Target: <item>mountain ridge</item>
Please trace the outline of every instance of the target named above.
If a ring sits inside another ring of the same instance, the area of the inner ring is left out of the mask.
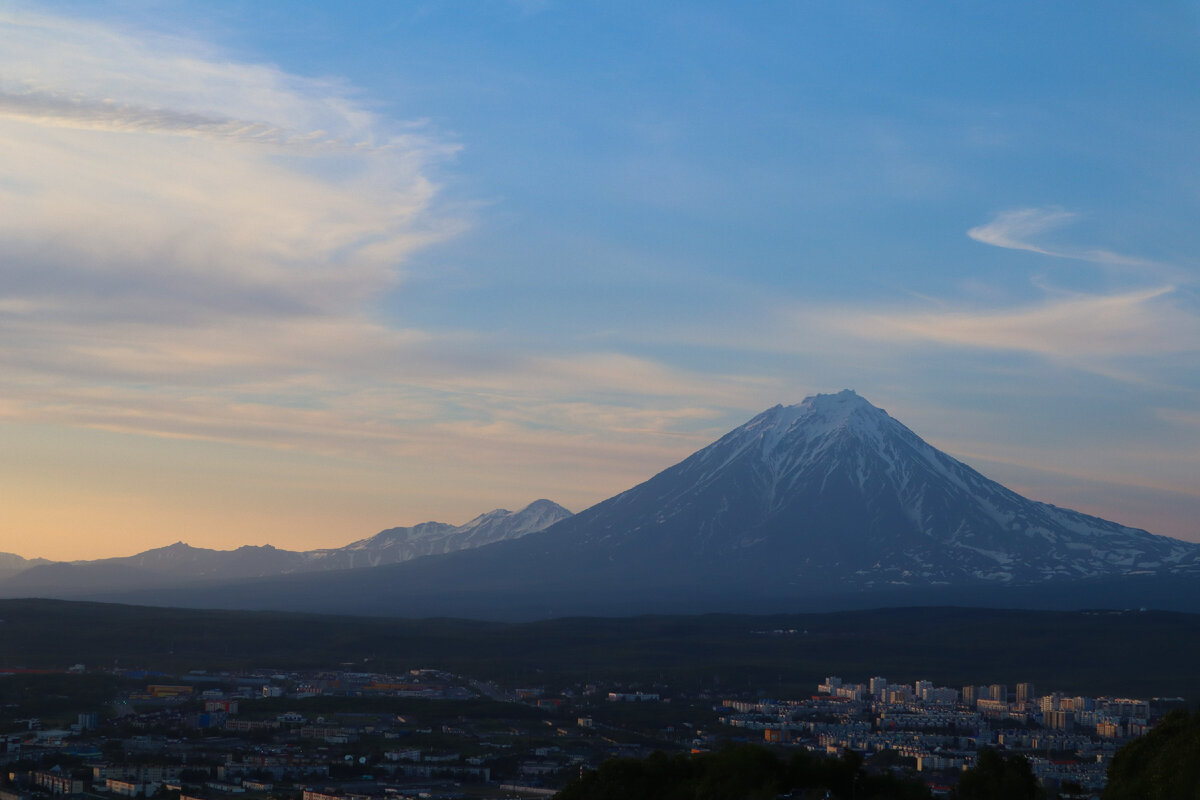
[[[49,560],[40,558],[28,559],[15,554],[0,552],[0,582],[33,567],[51,563]]]
[[[289,551],[269,545],[244,545],[228,551],[194,547],[181,541],[128,556],[69,562],[53,562],[43,559],[29,560],[0,553],[0,570],[11,561],[18,568],[0,575],[0,596],[80,597],[102,592],[134,588],[147,589],[169,586],[180,581],[219,581],[242,579],[259,579],[276,575],[359,568],[395,563],[435,553],[446,553],[525,535],[570,515],[565,508],[542,498],[513,513],[503,508],[483,513],[462,526],[430,521],[407,527],[391,528],[339,548],[326,548],[307,551]]]

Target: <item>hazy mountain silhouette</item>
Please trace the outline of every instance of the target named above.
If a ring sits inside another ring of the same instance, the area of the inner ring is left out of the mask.
[[[206,582],[264,578],[284,574],[366,568],[399,563],[425,555],[447,553],[523,536],[570,516],[570,511],[548,500],[537,500],[516,513],[503,509],[492,510],[460,526],[436,522],[389,529],[342,547],[298,552],[267,546],[245,546],[227,551],[193,547],[182,542],[125,557],[67,563],[25,559],[0,553],[0,597],[32,596],[62,598],[88,597],[103,593],[137,591]]]

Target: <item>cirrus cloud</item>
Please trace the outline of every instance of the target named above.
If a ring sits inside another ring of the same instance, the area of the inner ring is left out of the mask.
[[[1125,255],[1101,248],[1058,247],[1039,244],[1038,240],[1042,234],[1063,226],[1077,219],[1079,214],[1057,207],[1040,207],[1010,210],[1000,213],[987,223],[969,229],[967,235],[975,241],[1001,248],[1026,251],[1059,258],[1084,261],[1111,266],[1140,268],[1164,266],[1151,261]]]
[[[894,341],[925,342],[954,346],[1023,351],[1068,360],[1200,351],[1200,319],[1173,301],[1174,287],[1158,287],[1129,292],[1104,295],[1081,295],[1023,307],[1006,309],[860,314],[842,323],[845,329],[867,337]]]

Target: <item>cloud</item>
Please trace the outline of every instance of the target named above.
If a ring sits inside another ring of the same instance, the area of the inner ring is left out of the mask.
[[[355,103],[352,89],[336,82],[295,77],[270,66],[238,63],[198,42],[44,15],[0,13],[0,149],[9,155],[0,164],[0,361],[5,389],[41,386],[46,406],[83,392],[122,388],[125,400],[149,404],[153,397],[202,392],[213,401],[254,395],[260,403],[267,396],[254,387],[324,382],[332,385],[393,362],[428,337],[377,317],[370,309],[381,292],[403,280],[402,264],[415,250],[459,231],[460,223],[435,208],[438,187],[432,173],[457,148],[417,125],[378,118]]]
[[[0,93],[0,117],[27,122],[42,126],[97,131],[171,134],[267,145],[286,148],[320,149],[324,147],[339,147],[347,144],[325,137],[323,130],[303,134],[294,132],[264,122],[242,120],[167,109],[154,109],[103,101],[99,102],[35,92],[23,94]]]
[[[455,223],[432,212],[437,187],[430,170],[456,148],[407,124],[381,120],[354,104],[347,86],[288,75],[273,67],[234,63],[196,43],[46,16],[9,14],[0,18],[5,44],[0,56],[0,145],[13,156],[0,165],[0,239],[6,247],[0,289],[7,296],[92,306],[99,297],[112,317],[129,318],[160,308],[173,317],[241,307],[247,313],[349,310],[397,279],[399,262],[419,247],[455,231]]]
[[[936,301],[936,310],[819,310],[814,315],[836,329],[860,339],[904,347],[927,344],[938,346],[1027,353],[1127,382],[1152,384],[1156,365],[1173,356],[1187,357],[1200,350],[1200,316],[1189,301],[1191,278],[1169,266],[1100,249],[1070,248],[1043,244],[1044,235],[1077,219],[1077,214],[1055,206],[1005,211],[985,224],[970,229],[967,234],[976,241],[997,247],[1114,266],[1150,268],[1161,277],[1170,273],[1178,282],[1101,292],[1071,293],[1049,289],[1034,281],[1047,295],[1040,301],[1010,307],[972,307],[943,300]]]
[[[544,412],[547,402],[576,403],[586,395],[603,408],[583,436],[591,436],[609,419],[632,431],[671,427],[628,416],[641,405],[656,419],[686,421],[699,402],[724,407],[744,403],[756,382],[741,376],[702,376],[622,353],[519,353],[467,332],[432,335],[375,312],[380,295],[402,283],[405,260],[417,249],[460,232],[462,224],[438,207],[437,169],[457,150],[420,124],[379,118],[357,102],[355,89],[336,81],[291,75],[273,66],[241,63],[201,42],[45,15],[0,13],[0,150],[18,155],[0,162],[0,383],[18,401],[7,413],[43,419],[39,406],[58,422],[172,436],[287,444],[351,450],[373,433],[396,449],[413,426],[392,424],[414,413],[430,425],[446,420],[520,423],[541,431],[570,422]]]
[[[863,313],[843,318],[839,323],[842,330],[868,338],[898,342],[927,342],[950,346],[1022,351],[1064,360],[1097,359],[1132,356],[1156,356],[1171,353],[1188,353],[1200,350],[1200,318],[1173,301],[1174,287],[1155,288],[1108,295],[1083,295],[1005,310]]]
[[[1159,418],[1170,423],[1192,429],[1196,432],[1200,434],[1200,413],[1192,409],[1185,410],[1174,408],[1161,408],[1156,410],[1156,413]],[[1200,494],[1200,486],[1195,490]]]
[[[1057,208],[1029,208],[1003,212],[986,224],[969,229],[967,235],[971,238],[982,243],[1003,248],[1029,251],[1049,255],[1053,253],[1028,241],[1029,238],[1062,225],[1076,218],[1076,214]]]
[[[152,110],[164,120],[258,120],[278,129],[307,132],[324,131],[331,137],[367,139],[388,134],[378,118],[356,102],[354,89],[338,81],[291,74],[268,64],[245,63],[198,39],[111,25],[102,22],[33,13],[0,11],[0,30],[4,31],[3,70],[0,87],[7,96],[34,98],[46,117],[112,116],[115,109]],[[98,114],[97,109],[109,109],[109,113]]]
[[[1111,266],[1141,268],[1166,266],[1152,261],[1128,256],[1100,248],[1049,247],[1036,243],[1040,235],[1069,223],[1078,218],[1078,214],[1056,207],[1018,209],[1002,212],[989,222],[969,229],[967,235],[973,240],[996,247],[1026,251],[1059,258],[1086,261]]]

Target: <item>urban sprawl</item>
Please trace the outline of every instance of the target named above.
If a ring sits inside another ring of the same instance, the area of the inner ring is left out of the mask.
[[[739,740],[834,755],[850,749],[868,756],[868,766],[917,774],[938,794],[948,791],[961,771],[972,766],[981,748],[997,748],[1026,755],[1038,779],[1049,788],[1073,784],[1088,792],[1102,788],[1108,759],[1124,741],[1145,733],[1157,717],[1183,700],[1072,696],[1059,692],[1038,694],[1031,683],[945,688],[924,680],[900,684],[875,676],[861,684],[830,676],[805,698],[764,699],[759,692],[674,692],[669,685],[577,684],[567,687],[511,687],[437,670],[419,669],[401,674],[257,671],[243,674],[195,672],[173,678],[124,672],[121,679],[147,681],[115,698],[102,712],[84,711],[69,718],[13,717],[15,703],[0,709],[0,800],[25,800],[56,795],[103,797],[162,797],[171,800],[368,800],[417,798],[550,796],[574,777],[612,757],[642,757],[656,750],[705,752]],[[18,670],[0,675],[0,698],[5,683],[29,676]]]

